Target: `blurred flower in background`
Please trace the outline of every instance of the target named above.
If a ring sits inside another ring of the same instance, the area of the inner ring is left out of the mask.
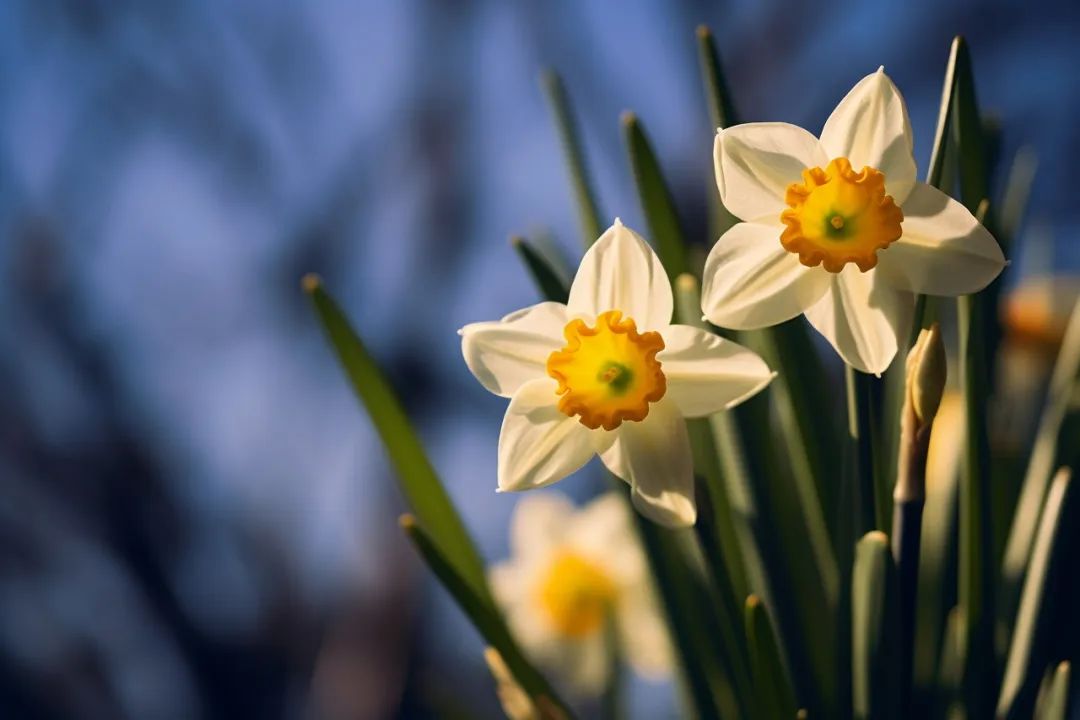
[[[511,559],[490,568],[491,587],[521,645],[534,660],[568,684],[573,692],[589,697],[598,697],[615,671],[615,663],[622,659],[641,674],[660,679],[671,673],[672,653],[646,561],[633,526],[628,503],[611,490],[578,510],[563,496],[552,491],[519,500],[510,524]]]
[[[160,4],[22,0],[0,6],[0,647],[0,705],[10,717],[405,717],[428,716],[466,697],[491,696],[480,641],[443,596],[421,576],[394,524],[399,504],[377,439],[345,384],[297,286],[302,272],[320,271],[390,370],[454,497],[489,558],[506,556],[506,525],[516,498],[493,494],[500,401],[475,385],[457,356],[456,327],[537,302],[505,240],[512,232],[547,233],[569,251],[576,226],[556,141],[534,79],[543,65],[560,68],[574,97],[606,214],[643,226],[616,131],[619,111],[632,107],[649,126],[690,235],[706,249],[711,136],[695,64],[693,26],[713,25],[742,116],[817,127],[863,68],[885,64],[906,95],[921,166],[929,152],[949,39],[958,31],[968,36],[978,68],[980,101],[1000,117],[997,155],[1008,160],[1024,142],[1040,157],[1029,232],[1050,238],[1051,268],[1080,268],[1073,159],[1080,154],[1080,86],[1060,80],[1080,59],[1080,11],[1074,2],[828,4],[643,2],[631,8],[467,1],[216,3],[205,0]],[[652,687],[634,690],[634,713],[653,718],[670,700]],[[572,481],[563,485],[583,498],[596,485]]]

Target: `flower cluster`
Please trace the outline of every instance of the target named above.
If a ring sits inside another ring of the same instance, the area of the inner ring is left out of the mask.
[[[702,299],[704,318],[721,327],[743,331],[777,324],[802,314],[853,369],[879,375],[889,366],[910,329],[915,294],[958,295],[976,292],[993,280],[1006,265],[999,244],[962,204],[916,178],[911,129],[903,98],[881,69],[860,81],[830,115],[819,138],[792,124],[755,122],[718,131],[714,151],[717,186],[725,207],[742,220],[718,239],[705,264]],[[471,324],[460,330],[465,361],[476,378],[491,392],[510,399],[499,440],[498,487],[501,491],[527,490],[550,484],[581,468],[595,453],[613,474],[630,483],[634,505],[647,517],[669,526],[692,525],[696,518],[689,444],[684,420],[727,410],[765,388],[774,375],[759,356],[742,346],[695,327],[672,323],[673,293],[661,262],[643,238],[617,220],[584,255],[565,305],[548,301],[510,314],[499,321]]]
[[[962,204],[916,178],[911,129],[902,97],[882,69],[862,79],[835,108],[819,137],[786,123],[746,123],[718,131],[714,148],[716,182],[723,205],[740,220],[713,245],[702,272],[701,312],[713,325],[741,331],[776,325],[802,314],[853,370],[880,376],[907,342],[917,294],[957,296],[981,291],[1006,265],[997,241]],[[687,418],[707,417],[732,408],[767,387],[776,375],[755,352],[700,327],[673,323],[673,292],[664,266],[646,241],[617,219],[583,256],[565,304],[547,301],[512,313],[498,321],[469,324],[460,331],[465,362],[484,388],[509,400],[498,443],[498,490],[517,491],[540,488],[568,476],[597,455],[609,471],[629,484],[633,507],[650,520],[673,528],[694,525],[697,515]],[[644,560],[618,494],[608,494],[577,513],[561,496],[543,495],[520,503],[512,526],[513,559],[490,572],[495,597],[527,652],[587,695],[600,692],[611,672],[613,639],[631,665],[654,673],[669,668],[668,640],[658,615]]]

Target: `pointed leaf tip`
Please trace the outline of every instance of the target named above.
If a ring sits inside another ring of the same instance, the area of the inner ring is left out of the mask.
[[[306,273],[301,280],[301,285],[302,289],[305,293],[312,294],[322,286],[322,278],[317,273]]]

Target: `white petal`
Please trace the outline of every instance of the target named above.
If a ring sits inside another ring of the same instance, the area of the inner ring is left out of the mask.
[[[498,563],[490,567],[487,574],[489,583],[494,597],[499,606],[506,609],[514,608],[519,604],[530,600],[529,596],[533,579],[531,569],[527,563],[523,563],[516,558],[504,562]]]
[[[847,157],[856,171],[868,166],[878,169],[885,175],[886,189],[898,205],[904,202],[915,183],[917,170],[913,155],[912,132],[904,100],[894,84],[882,68],[861,80],[842,100],[827,120],[821,135],[821,142],[830,158]]]
[[[611,664],[604,632],[598,631],[576,641],[568,641],[568,651],[566,657],[566,664],[556,670],[565,674],[579,694],[586,697],[598,697],[606,685],[611,669]]]
[[[667,382],[666,397],[673,399],[683,417],[700,417],[731,408],[763,389],[775,375],[756,353],[734,342],[725,340],[714,334],[697,328],[681,325],[673,325],[662,331],[666,349],[657,355]]]
[[[670,674],[674,665],[673,656],[666,624],[661,614],[654,590],[648,581],[635,588],[629,588],[623,592],[618,608],[617,623],[621,648],[628,663],[639,673],[647,678],[660,679]]]
[[[673,298],[670,283],[659,258],[641,236],[624,226],[618,219],[586,253],[582,260],[569,293],[568,312],[572,315],[591,319],[608,310],[618,310],[635,321],[639,330],[654,330],[669,325],[673,310]]]
[[[728,230],[711,249],[705,265],[702,293],[702,308],[706,317],[716,325],[736,329],[752,329],[778,324],[802,313],[821,297],[829,287],[829,273],[819,268],[810,268],[801,263],[797,254],[786,251],[779,242],[782,226],[757,223],[739,223]]]
[[[768,216],[779,220],[780,213],[786,208],[785,199],[786,189],[790,184],[802,181],[802,171],[809,167],[825,167],[829,160],[817,138],[802,128],[786,123],[749,123],[728,128],[718,132],[714,145],[714,164],[719,192],[724,206],[735,216],[748,221]]]
[[[510,525],[510,536],[511,550],[516,557],[531,558],[546,554],[548,550],[561,543],[571,521],[575,516],[576,508],[568,498],[557,492],[542,492],[522,497],[516,504]]]
[[[916,293],[952,296],[979,292],[998,276],[1005,266],[1005,259],[997,241],[963,205],[939,190],[923,183],[918,182],[902,208],[904,216],[902,237],[878,254],[879,262],[876,270],[882,279],[899,288]]]
[[[546,374],[545,366],[548,356],[565,344],[563,333],[567,320],[565,305],[554,302],[543,302],[508,315],[499,321],[475,323],[466,326],[460,331],[465,362],[473,374],[490,392],[508,398],[524,383]]]
[[[647,567],[632,522],[629,506],[620,492],[608,491],[581,509],[573,519],[565,536],[566,543],[579,553],[594,560],[619,583],[635,581],[647,574]]]
[[[617,437],[612,446],[601,455],[604,464],[615,474],[630,484],[632,501],[636,509],[649,519],[670,527],[692,526],[696,519],[693,472],[689,439],[685,422],[673,400],[665,398],[651,405],[648,416],[642,422],[624,422],[615,433]]]
[[[841,273],[835,274],[829,291],[806,314],[807,319],[830,343],[847,363],[859,371],[880,375],[888,366],[897,352],[900,337],[906,337],[910,323],[914,301],[913,296],[876,280],[874,270],[863,273],[854,264],[848,264]]]
[[[514,395],[505,414],[499,441],[498,460],[498,488],[504,491],[516,491],[536,488],[558,481],[582,467],[596,453],[591,431],[580,423],[577,418],[564,415],[557,407],[556,382],[549,378],[541,378],[522,385]]]

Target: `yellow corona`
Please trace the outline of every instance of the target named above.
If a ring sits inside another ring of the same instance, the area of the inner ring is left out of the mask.
[[[548,374],[558,382],[559,410],[570,417],[579,416],[581,423],[591,429],[615,430],[624,420],[641,421],[647,416],[650,403],[660,400],[666,392],[666,379],[655,354],[664,349],[664,340],[658,332],[638,333],[634,319],[623,317],[620,311],[608,311],[599,316],[594,327],[579,319],[570,322],[564,327],[565,347],[550,354],[546,364]]]
[[[781,222],[786,226],[781,236],[781,243],[785,249],[798,255],[803,264],[810,267],[821,265],[828,272],[839,273],[849,261],[865,272],[877,265],[877,251],[886,248],[902,235],[903,212],[885,192],[885,176],[879,171],[868,166],[856,173],[847,158],[841,157],[832,160],[825,169],[815,167],[803,171],[803,183],[793,183],[787,188],[785,200],[789,208],[781,213]]]
[[[602,629],[606,619],[617,598],[616,586],[606,572],[595,563],[577,553],[559,550],[552,560],[546,573],[542,575],[536,590],[538,602],[557,631],[567,637],[580,638]]]

